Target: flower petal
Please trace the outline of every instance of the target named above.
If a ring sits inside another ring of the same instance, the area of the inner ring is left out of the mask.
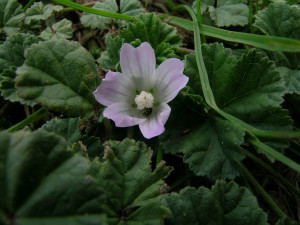
[[[127,102],[134,98],[135,92],[135,88],[133,82],[129,79],[123,75],[117,72],[115,72],[109,71],[106,75],[105,79],[103,79],[101,84],[93,93],[97,101],[103,105],[108,106],[116,102]]]
[[[165,103],[161,103],[157,110],[150,115],[147,120],[140,124],[139,123],[139,127],[142,133],[145,138],[149,139],[153,137],[157,136],[164,132],[165,129],[164,126],[170,114],[171,110],[171,108]]]
[[[133,108],[128,104],[124,102],[118,102],[108,106],[103,113],[103,116],[113,120],[114,121],[116,126],[119,127],[127,127],[136,125],[144,122],[147,119],[140,116],[139,115],[139,111]]]
[[[135,82],[141,90],[138,91],[148,91],[152,88],[154,80],[153,77],[155,71],[156,65],[156,60],[154,52],[150,44],[144,41],[139,47],[135,48],[130,45],[126,43],[122,45],[120,56],[120,65],[122,70],[122,74],[130,77],[134,77]]]
[[[180,60],[175,58],[171,58],[166,60],[162,63],[158,67],[155,72],[155,78],[156,82],[154,90],[155,96],[156,99],[160,102],[166,102],[166,103],[174,99],[180,90],[184,87],[185,87],[189,79],[188,77],[183,74],[184,66],[183,62]]]

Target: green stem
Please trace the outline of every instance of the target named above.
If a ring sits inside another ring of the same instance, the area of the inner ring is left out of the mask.
[[[107,135],[105,135],[107,140],[109,140],[111,136],[112,130],[112,128],[110,120],[106,118],[103,118],[102,122],[105,130],[105,134]]]
[[[24,11],[28,9],[30,6],[31,8],[31,5],[36,1],[34,0],[30,0],[25,6],[23,9]]]
[[[172,0],[169,0],[167,1],[170,8],[172,12],[174,12],[175,6]]]
[[[280,218],[284,218],[286,215],[279,207],[266,191],[263,188],[250,172],[244,165],[241,165],[241,168],[244,174],[247,178],[252,184],[264,199],[274,211]]]
[[[200,26],[202,25],[202,21],[201,8],[201,0],[197,0],[197,17],[198,25]],[[204,34],[201,34],[201,38],[203,43],[206,43],[206,38]]]
[[[272,51],[287,52],[300,52],[300,41],[294,39],[272,36],[262,35],[247,33],[231,31],[226,30],[202,24],[200,27],[201,34],[212,37],[227,41],[240,43],[253,46],[259,48]],[[159,16],[163,19],[169,19],[168,23],[178,26],[191,31],[194,31],[193,21],[173,16],[163,14]]]
[[[277,160],[281,162],[294,170],[299,173],[300,173],[300,165],[290,159],[282,154],[273,149],[267,145],[261,142],[255,137],[253,137],[249,136],[247,139],[252,145],[268,154],[273,157]]]
[[[265,137],[271,133],[267,131],[262,131],[255,128],[241,120],[219,109],[215,101],[214,96],[212,91],[203,59],[201,45],[200,33],[199,26],[197,22],[197,19],[195,14],[191,8],[185,5],[182,6],[178,6],[185,8],[189,13],[192,18],[193,22],[194,37],[195,53],[196,61],[199,73],[201,84],[202,89],[205,100],[208,105],[223,117],[228,120],[235,124],[235,125],[249,134],[249,141],[255,146],[259,148],[265,152],[265,153],[269,154],[277,160],[285,164],[299,173],[300,173],[300,165],[291,160],[263,143],[259,141],[255,135],[260,135]],[[272,136],[277,132],[271,132]],[[285,132],[290,135],[291,135],[291,132]],[[299,134],[296,132],[296,136]],[[292,133],[295,134],[295,132]]]
[[[242,148],[241,147],[241,151],[247,156],[253,160],[258,164],[271,173],[277,178],[285,185],[291,189],[294,193],[300,197],[300,190],[298,189],[293,185],[279,173],[270,166],[264,162],[264,161],[257,157],[252,153]]]
[[[212,108],[217,107],[214,98],[209,82],[205,65],[203,60],[202,53],[201,43],[200,32],[198,22],[195,14],[191,8],[189,6],[185,5],[181,5],[177,7],[182,7],[186,9],[189,13],[193,20],[194,40],[195,50],[195,54],[197,66],[198,67],[201,84],[205,100],[207,101],[208,105],[213,106]]]
[[[32,123],[39,120],[44,117],[49,113],[47,109],[44,107],[43,107],[39,109],[39,110],[32,114],[28,117],[19,123],[15,125],[7,130],[9,132],[13,132],[19,130]]]
[[[127,131],[127,138],[132,139],[133,139],[134,131],[134,127],[129,127]]]
[[[187,180],[194,176],[194,175],[195,174],[191,173],[189,174],[188,174],[174,183],[168,190],[168,192],[171,192],[176,188]]]
[[[255,14],[257,14],[259,9],[259,1],[257,0],[255,1],[256,5],[255,10]]]
[[[76,3],[66,0],[51,0],[54,2],[67,7],[71,7],[77,10],[85,12],[99,15],[118,19],[122,19],[130,21],[136,21],[134,22],[140,21],[135,18],[127,15],[115,13],[105,11],[93,8],[86,7]]]
[[[157,153],[156,161],[156,165],[158,165],[161,161],[163,157],[163,147],[162,149],[161,145],[159,145]]]
[[[252,26],[253,18],[253,0],[250,0],[249,9],[249,13],[248,17],[249,21],[249,25],[250,33],[253,33],[253,24]]]

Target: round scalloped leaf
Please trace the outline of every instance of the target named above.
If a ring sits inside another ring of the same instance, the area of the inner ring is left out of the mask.
[[[34,43],[36,43],[41,40],[35,36],[27,34],[24,34],[20,33],[7,38],[5,42],[1,45],[0,46],[0,75],[5,69],[9,69],[12,67],[17,67],[21,66],[24,62],[25,58],[24,57],[24,51]]]
[[[232,53],[229,49],[225,49],[221,44],[213,44],[211,45],[203,45],[203,55],[213,93],[218,106],[223,110],[258,128],[270,130],[289,129],[291,124],[291,120],[287,111],[282,109],[280,105],[283,101],[283,96],[286,89],[279,73],[275,68],[274,64],[261,54],[255,51],[251,51],[247,54],[238,59]],[[167,131],[174,134],[175,140],[169,140],[169,142],[174,142],[178,144],[173,146],[172,153],[179,152],[184,152],[184,160],[197,175],[205,175],[212,179],[224,179],[228,178],[232,179],[239,173],[235,165],[242,160],[243,156],[239,151],[239,147],[243,142],[243,138],[244,132],[228,122],[211,115],[196,128],[190,127],[186,135],[181,135],[180,140],[174,132],[179,132],[178,129]],[[194,55],[188,55],[185,59],[185,74],[190,77],[189,85],[192,90],[191,92],[201,96],[201,89],[198,71]],[[284,140],[264,139],[265,143],[279,150],[281,150],[289,144]],[[180,132],[185,132],[184,127]],[[172,138],[172,134],[168,135]]]
[[[61,39],[59,38],[71,39],[73,34],[72,27],[72,22],[66,19],[64,19],[54,24],[50,27],[46,27],[48,28],[42,32],[40,36],[42,38],[45,40],[54,39]]]
[[[79,43],[62,39],[58,40],[53,40],[42,42],[35,44],[28,48],[25,54],[25,64],[17,69],[16,85],[18,89],[19,96],[25,99],[32,100],[45,106],[54,111],[72,117],[78,116],[92,110],[93,106],[96,102],[92,93],[97,87],[100,81],[97,77],[96,72],[96,66],[93,58],[87,50],[82,47]]]
[[[84,27],[95,29],[104,29],[112,20],[112,18],[102,16],[88,13],[84,13],[84,14],[80,19],[80,20]],[[114,13],[118,12],[118,6],[116,2],[116,0],[107,0],[103,2],[96,2],[96,3],[93,7],[93,8],[109,12],[113,12]]]
[[[0,89],[1,93],[0,94],[5,98],[3,99],[8,100],[12,102],[19,102],[22,104],[26,104],[30,106],[34,106],[35,105],[35,101],[25,100],[21,98],[17,95],[17,90],[15,87],[15,79],[14,81],[16,74],[15,72],[16,68],[14,67],[9,68],[11,69],[6,69],[0,76]]]
[[[73,147],[73,150],[79,151],[82,155],[87,156],[90,158],[99,157],[103,158],[104,152],[104,148],[100,140],[100,138],[86,135],[81,135],[79,128],[80,122],[80,118],[69,118],[61,119],[55,118],[42,125],[42,129],[49,132],[53,132],[65,138],[68,142],[70,147]]]
[[[214,20],[216,25],[220,27],[237,26],[237,25],[242,26],[244,26],[248,24],[249,7],[244,3],[247,3],[247,0],[218,0],[217,2],[217,6],[216,8],[212,7],[209,8],[210,14],[211,19]]]
[[[119,52],[121,47],[123,43],[129,43],[136,47],[143,42],[147,42],[151,44],[155,52],[156,58],[158,64],[167,59],[176,57],[174,52],[174,48],[180,46],[181,42],[180,36],[176,34],[176,28],[162,22],[156,15],[152,13],[153,14],[141,14],[137,17],[140,21],[136,23],[129,23],[127,27],[120,31],[120,35],[113,39],[111,35],[106,38],[106,42],[107,50],[103,53],[98,61],[100,64],[100,68],[111,69],[116,69],[119,61]]]
[[[138,225],[147,224],[162,224],[163,216],[165,216],[168,211],[165,207],[161,205],[159,198],[164,185],[163,179],[169,174],[170,168],[164,166],[163,162],[157,165],[156,169],[152,172],[151,163],[152,152],[143,142],[136,142],[133,140],[126,139],[122,142],[110,141],[105,143],[105,162],[100,164],[100,171],[98,177],[101,185],[106,191],[106,202],[108,217],[117,221],[120,221],[119,225],[125,223]]]
[[[289,68],[285,67],[277,67],[278,72],[279,71],[283,78],[285,82],[286,88],[287,88],[286,93],[293,94],[291,93],[295,93],[299,95],[300,95],[300,70],[290,70]]]
[[[159,18],[155,14],[151,13],[152,14],[141,14],[136,18],[142,21],[134,24],[133,23],[129,23],[127,28],[120,31],[120,37],[124,39],[126,43],[130,43],[138,39],[142,42],[149,42],[155,50],[159,45],[163,43],[167,43],[171,45],[171,47],[179,47],[181,43],[181,39],[176,33],[176,28],[161,22]]]
[[[282,109],[280,105],[283,101],[283,96],[286,89],[280,74],[276,69],[273,62],[268,60],[268,58],[257,52],[253,49],[238,59],[234,57],[229,49],[225,49],[222,44],[214,44],[210,45],[203,45],[203,50],[204,62],[207,69],[211,87],[218,107],[225,111],[258,128],[272,130],[285,129],[289,129],[291,124],[291,120],[286,110]],[[199,77],[197,67],[195,63],[194,55],[187,56],[185,62],[188,67],[186,67],[185,74],[195,80]],[[198,84],[192,84],[193,91],[197,93],[202,89]],[[192,65],[193,70],[189,69]]]
[[[231,225],[235,224],[252,225],[254,224],[259,225],[268,225],[267,216],[259,206],[255,197],[249,190],[243,187],[239,187],[236,183],[232,182],[227,183],[218,180],[211,190],[204,187],[201,187],[197,189],[188,187],[180,191],[180,194],[172,193],[163,200],[164,204],[169,207],[172,213],[172,217],[167,217],[164,224],[169,225],[186,224],[193,225],[210,225],[214,224]]]
[[[2,132],[0,136],[0,190],[3,196],[0,201],[0,212],[6,216],[7,224],[13,223],[18,224],[50,224],[50,222],[67,223],[76,222],[76,224],[104,224],[104,216],[100,214],[101,210],[101,204],[103,193],[99,187],[97,180],[88,175],[91,165],[88,159],[74,154],[67,150],[67,142],[62,138],[53,134],[43,131],[39,131],[31,133],[27,131],[21,131],[13,133]]]
[[[52,16],[55,12],[59,12],[63,10],[63,7],[59,5],[53,5],[51,4],[45,5],[41,2],[35,2],[31,7],[26,10],[24,23],[27,24],[31,24],[32,22],[42,20],[46,20]]]
[[[245,157],[240,151],[239,147],[244,141],[243,137],[245,133],[233,124],[231,122],[218,118],[212,118],[203,123],[185,136],[178,146],[179,150],[184,153],[184,162],[189,164],[189,168],[197,175],[202,176],[207,176],[210,180],[223,179],[234,179],[239,173],[239,163]]]
[[[0,3],[0,29],[2,28],[5,33],[10,36],[11,35],[15,34],[20,29],[22,25],[22,21],[24,17],[22,7],[18,2],[17,0],[1,0]]]
[[[283,2],[276,2],[268,5],[268,7],[263,10],[260,10],[256,16],[255,14],[255,21],[254,26],[256,27],[264,33],[271,36],[277,36],[295,39],[300,40],[300,8],[295,5],[288,5]],[[268,51],[267,53],[270,58],[275,61],[277,66],[285,66],[291,69],[300,69],[300,53],[292,53],[272,52]]]

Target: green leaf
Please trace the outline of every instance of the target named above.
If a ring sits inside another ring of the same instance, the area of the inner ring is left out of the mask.
[[[162,217],[167,214],[167,209],[161,205],[159,198],[164,184],[163,179],[170,173],[170,168],[164,166],[163,162],[157,165],[156,169],[152,172],[151,165],[151,160],[152,152],[143,142],[136,142],[133,140],[126,139],[122,142],[110,141],[105,143],[105,162],[100,164],[100,171],[98,179],[99,179],[102,187],[106,190],[106,201],[108,217],[117,221],[115,224],[134,224],[138,225],[147,224],[162,224]]]
[[[27,101],[21,98],[17,95],[17,90],[15,87],[15,82],[14,80],[16,75],[15,72],[16,68],[14,67],[9,68],[11,69],[6,69],[0,76],[0,87],[1,95],[5,98],[3,99],[8,100],[12,102],[19,102],[22,104],[26,104],[30,106],[34,106],[35,104],[35,102],[31,101]]]
[[[85,13],[84,14],[80,19],[80,20],[84,27],[95,29],[104,29],[112,20],[112,18],[110,18],[93,14]],[[109,12],[114,12],[114,13],[118,11],[118,6],[116,2],[116,0],[107,0],[103,2],[97,2],[93,7],[93,8]]]
[[[104,149],[102,144],[101,143],[100,138],[94,137],[90,137],[87,135],[81,135],[79,128],[80,122],[80,118],[72,118],[60,119],[54,118],[42,126],[42,129],[47,131],[49,132],[53,132],[65,138],[68,142],[70,147],[73,146],[74,149],[74,147],[78,147],[80,151],[83,155],[87,154],[90,158],[99,157],[103,158]],[[83,152],[86,150],[88,152]]]
[[[55,12],[59,12],[63,10],[63,7],[59,5],[50,5],[52,4],[45,5],[41,2],[35,2],[31,7],[26,10],[25,15],[26,16],[24,22],[26,24],[30,24],[33,22],[42,20],[46,20],[50,18]]]
[[[259,206],[255,197],[249,190],[243,187],[239,187],[236,183],[232,182],[226,183],[218,180],[211,190],[204,187],[201,187],[197,189],[189,187],[181,190],[179,194],[173,193],[164,199],[164,204],[172,210],[173,217],[166,217],[166,225],[178,224],[201,225],[221,224],[226,225],[240,224],[247,225],[267,225],[267,216]]]
[[[102,53],[100,58],[97,60],[100,68],[104,68],[109,70],[111,69],[115,69],[117,64],[119,63],[120,50],[122,45],[124,42],[125,41],[118,36],[114,38],[112,34],[107,34],[105,40],[105,44],[107,47],[107,51],[106,51]]]
[[[138,0],[121,0],[120,3],[120,10],[121,14],[122,14],[134,17],[139,15],[140,13],[144,11],[144,8],[143,8]],[[124,20],[117,20],[118,25],[121,27],[126,26],[124,25],[128,24],[128,21]]]
[[[287,89],[286,92],[290,94],[295,93],[299,95],[300,95],[300,70],[290,70],[289,68],[285,67],[277,67],[277,69],[280,73],[282,75],[284,82],[285,80],[285,85]]]
[[[19,31],[22,25],[22,21],[24,17],[22,7],[18,2],[17,0],[1,0],[0,5],[0,29],[4,29],[3,30],[6,34],[10,36],[16,33]]]
[[[232,42],[242,43],[248,45],[272,51],[296,52],[300,52],[300,41],[293,39],[286,38],[282,37],[270,36],[260,35],[247,33],[230,31],[202,24],[199,26],[201,34]],[[176,25],[191,31],[193,31],[193,23],[192,21],[173,16],[165,15],[161,15],[160,17],[168,20],[170,24]]]
[[[201,3],[201,14],[205,14],[203,13],[206,12],[208,8],[210,8],[214,6],[215,2],[215,0],[202,0]],[[197,11],[197,1],[194,1],[192,7],[195,12]]]
[[[7,40],[1,45],[0,46],[0,75],[5,69],[9,69],[12,67],[17,67],[21,66],[24,62],[25,58],[24,57],[24,51],[34,43],[37,43],[40,39],[35,36],[27,34],[24,34],[20,33],[7,38]]]
[[[124,39],[128,43],[132,42],[138,39],[142,42],[149,42],[155,50],[161,43],[166,43],[170,44],[173,48],[179,47],[181,43],[180,37],[176,34],[176,30],[175,28],[161,22],[159,18],[155,14],[151,13],[152,14],[141,14],[136,18],[142,21],[134,24],[132,23],[128,24],[127,28],[120,31],[120,37]]]
[[[161,22],[158,17],[154,14],[140,14],[137,18],[141,21],[134,24],[129,22],[128,27],[120,31],[119,37],[113,38],[110,34],[106,39],[107,51],[103,53],[98,61],[100,64],[100,68],[103,67],[106,69],[116,69],[119,61],[119,55],[120,49],[123,43],[129,43],[135,47],[139,46],[142,42],[146,42],[150,43],[153,48],[155,52],[156,58],[158,64],[168,58],[176,57],[174,49],[180,45],[180,37],[176,34],[176,30],[175,28]]]
[[[94,220],[99,220],[99,224],[105,224],[101,212],[101,202],[103,198],[103,191],[99,188],[98,183],[95,179],[88,175],[91,166],[89,160],[78,155],[74,155],[69,151],[67,151],[67,143],[63,138],[44,131],[39,131],[32,133],[25,131],[13,133],[2,132],[0,136],[0,189],[3,196],[0,201],[0,211],[6,215],[8,225],[11,221],[16,224],[50,224],[50,221],[73,224],[72,220],[78,224],[96,224]]]
[[[214,44],[212,45],[203,45],[203,55],[204,61],[208,74],[212,90],[218,107],[224,111],[258,128],[270,130],[286,129],[290,128],[291,121],[286,110],[284,110],[279,106],[283,101],[283,96],[285,92],[285,86],[280,74],[276,69],[272,61],[269,61],[267,57],[264,57],[253,49],[239,59],[232,55],[231,50],[225,48],[220,44]],[[194,79],[199,76],[196,64],[194,65],[195,70],[189,74],[190,70],[186,70],[186,74]],[[190,61],[189,67],[191,67],[193,62],[190,57],[186,57],[186,62]],[[197,85],[192,88],[197,90]]]
[[[203,53],[203,59],[206,67],[211,88],[213,92],[218,107],[224,111],[250,124],[255,127],[267,130],[283,130],[290,129],[291,121],[287,111],[282,109],[280,105],[283,101],[282,97],[286,89],[279,73],[272,62],[265,57],[253,50],[239,58],[232,55],[232,51],[224,48],[221,44],[213,44],[211,45],[203,45],[202,49]],[[197,175],[207,175],[210,179],[227,178],[233,179],[238,174],[237,163],[242,160],[243,156],[239,151],[239,145],[243,143],[243,138],[244,132],[229,122],[213,117],[209,114],[209,118],[197,128],[191,130],[187,135],[183,136],[181,142],[174,151],[180,151],[184,152],[184,160]],[[202,96],[200,83],[195,82],[199,78],[199,74],[194,55],[189,55],[185,57],[185,74],[190,77],[189,85],[194,93]],[[288,146],[288,142],[284,140],[272,139],[262,139],[265,143],[280,150]],[[203,160],[207,158],[211,160]]]
[[[264,10],[260,10],[256,16],[255,14],[255,21],[254,26],[255,26],[264,33],[268,35],[285,37],[289,38],[300,39],[300,9],[295,6],[288,5],[282,2],[272,3]]]
[[[17,90],[15,87],[15,79],[16,75],[15,73],[16,67],[21,66],[24,62],[25,58],[24,57],[24,51],[34,43],[37,43],[40,39],[32,35],[24,34],[15,34],[7,39],[0,47],[0,87],[1,95],[7,100],[14,102],[19,102],[22,104],[26,104],[32,106],[36,104],[32,101],[26,101],[20,98],[17,94]]]
[[[16,84],[21,98],[33,100],[46,106],[52,110],[70,116],[78,116],[92,110],[93,106],[96,102],[92,93],[99,84],[99,80],[96,75],[96,66],[93,57],[78,43],[61,39],[57,40],[52,40],[35,44],[28,48],[25,54],[25,62],[23,66],[18,68],[17,73]]]
[[[234,179],[239,173],[239,167],[238,165],[244,157],[240,151],[239,147],[244,141],[243,137],[246,133],[237,127],[230,122],[219,118],[211,118],[204,122],[199,127],[194,129],[183,138],[181,142],[177,147],[180,151],[184,153],[184,162],[189,164],[189,168],[198,176],[207,176],[210,180],[223,179]]]
[[[300,7],[288,5],[282,2],[277,2],[269,5],[266,9],[259,11],[257,15],[255,15],[255,21],[254,26],[258,28],[262,32],[268,35],[290,38],[300,40]],[[274,60],[277,66],[285,66],[291,69],[300,69],[300,53],[280,53],[268,52],[269,57]]]
[[[248,24],[248,19],[249,9],[247,5],[247,1],[243,0],[218,0],[217,3],[217,8],[210,7],[210,16],[212,20],[214,20],[216,25],[220,27],[229,26],[238,26],[236,25],[243,26],[247,24]]]
[[[123,14],[131,16],[136,16],[140,14],[143,10],[143,8],[138,0],[121,0],[120,3],[120,12]]]
[[[191,111],[190,107],[195,104],[187,97],[181,102],[176,103],[172,102],[170,106],[172,108],[172,112],[166,124],[164,133],[159,136],[159,141],[160,145],[164,148],[163,152],[166,153],[176,154],[176,153],[180,152],[180,147],[182,142],[185,136],[202,122],[203,118],[201,118],[198,114],[202,108],[203,111],[203,106],[199,106],[200,109],[192,110]]]
[[[55,39],[65,38],[66,39],[71,39],[73,34],[72,27],[72,22],[66,19],[64,19],[54,24],[50,27],[48,27],[41,33],[40,37],[44,39],[44,40]]]
[[[138,0],[121,0],[120,3],[120,10],[118,7],[116,0],[107,0],[103,2],[97,2],[93,7],[93,8],[109,12],[117,13],[119,10],[122,14],[126,15],[131,16],[136,16],[142,12],[143,8]],[[110,18],[93,14],[86,13],[80,18],[81,22],[85,27],[95,29],[104,29],[110,23],[115,20],[112,18]],[[116,20],[117,24],[121,27],[127,24],[128,22],[129,21],[121,20]]]

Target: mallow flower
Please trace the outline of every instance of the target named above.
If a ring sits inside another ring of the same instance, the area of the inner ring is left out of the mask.
[[[188,77],[183,74],[184,66],[183,62],[179,59],[173,58],[168,59],[163,62],[156,68],[156,60],[154,52],[149,43],[145,42],[136,48],[126,43],[122,45],[120,53],[120,65],[122,73],[110,71],[107,73],[100,86],[93,92],[95,97],[98,102],[107,107],[103,113],[104,117],[112,119],[117,127],[128,127],[138,125],[144,137],[148,139],[159,135],[165,131],[164,126],[170,114],[171,109],[167,103],[174,99],[178,93],[188,82]]]

